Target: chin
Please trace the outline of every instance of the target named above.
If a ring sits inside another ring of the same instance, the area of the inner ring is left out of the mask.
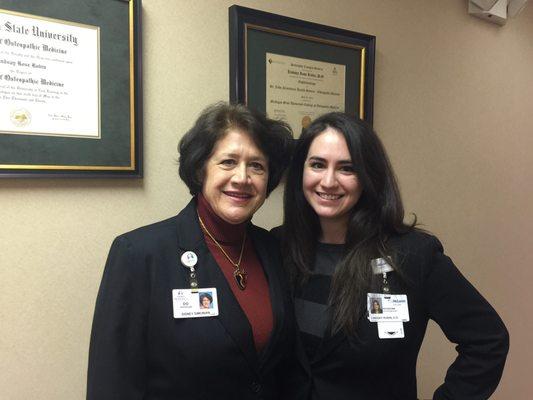
[[[324,218],[334,218],[339,215],[338,214],[335,210],[328,209],[324,209],[320,207],[318,207],[314,209],[314,210],[317,215],[318,216]]]
[[[338,220],[344,214],[340,214],[335,212],[323,212],[321,213],[317,213],[317,216],[322,219],[332,221]]]
[[[250,219],[254,215],[252,214],[247,213],[245,214],[235,214],[227,215],[223,218],[229,223],[234,224],[239,224],[245,222]]]
[[[328,214],[317,214],[319,218],[321,218],[325,220],[333,220],[337,217],[336,215]]]

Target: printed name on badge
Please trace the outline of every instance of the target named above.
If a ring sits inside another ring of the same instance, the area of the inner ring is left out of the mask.
[[[174,318],[196,318],[218,316],[219,314],[217,292],[217,288],[199,288],[194,290],[188,289],[172,289],[173,311]]]
[[[409,315],[408,304],[406,295],[398,294],[393,295],[380,293],[367,293],[367,308],[369,321],[374,322],[405,322],[409,321]]]

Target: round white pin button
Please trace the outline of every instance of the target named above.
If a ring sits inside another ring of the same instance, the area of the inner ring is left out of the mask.
[[[198,259],[197,255],[193,252],[191,251],[187,251],[181,255],[181,263],[185,266],[189,268],[193,267],[197,264],[198,260]]]

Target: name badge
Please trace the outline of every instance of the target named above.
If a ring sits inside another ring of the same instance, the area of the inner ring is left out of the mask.
[[[409,314],[407,296],[402,294],[398,294],[368,293],[367,296],[367,304],[368,318],[370,322],[409,322]]]
[[[404,333],[403,322],[377,322],[378,334],[379,339],[386,339],[405,338]]]
[[[173,316],[178,319],[185,318],[196,318],[218,316],[219,314],[217,294],[217,288],[199,288],[194,290],[188,289],[172,289],[173,309]]]

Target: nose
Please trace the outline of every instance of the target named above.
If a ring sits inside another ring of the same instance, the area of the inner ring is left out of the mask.
[[[321,182],[322,187],[327,188],[333,188],[337,186],[337,181],[335,171],[333,168],[328,168],[330,169],[325,170]]]
[[[235,168],[234,173],[232,177],[232,181],[233,183],[243,185],[247,183],[249,177],[248,174],[247,167],[245,163],[241,163]]]

